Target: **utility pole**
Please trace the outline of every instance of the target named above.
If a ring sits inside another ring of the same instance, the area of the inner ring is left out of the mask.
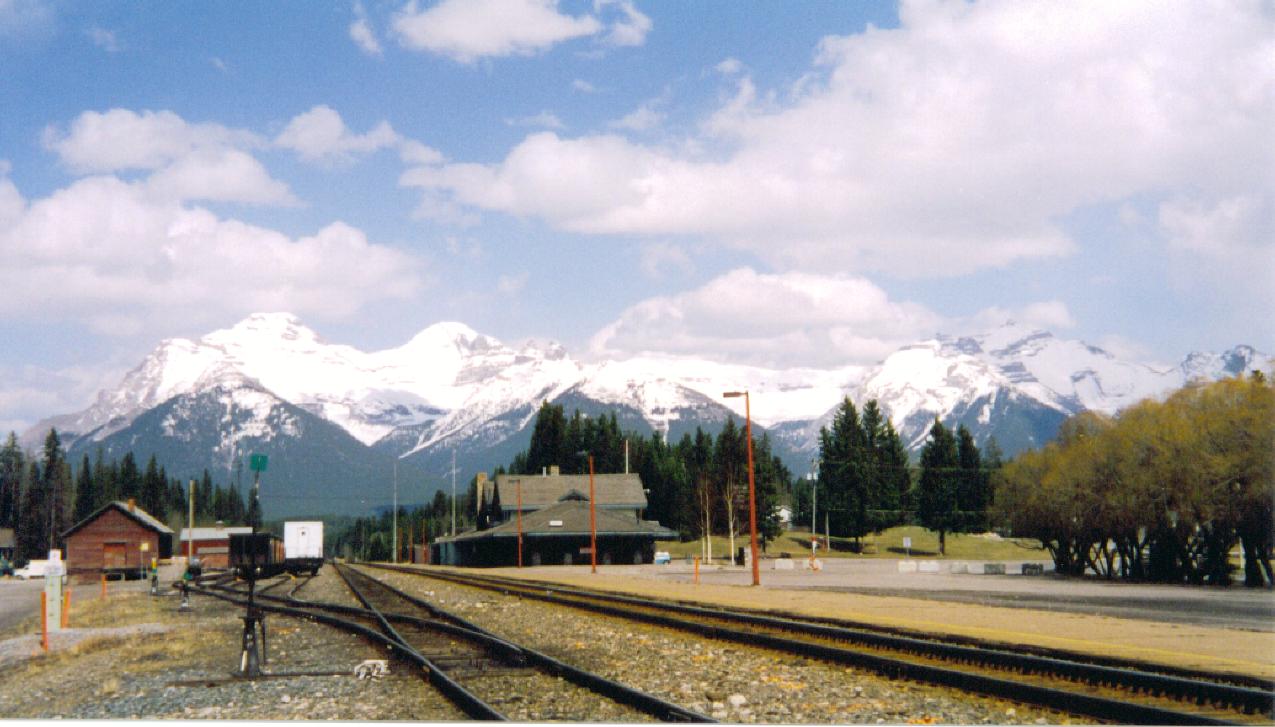
[[[393,472],[393,512],[392,563],[397,563],[398,549],[397,501],[397,457],[395,458]]]
[[[451,515],[451,535],[453,538],[456,534],[456,469],[455,450],[453,447],[452,454],[452,464],[451,468],[452,482]]]
[[[195,480],[190,478],[188,486],[188,534],[187,563],[188,569],[193,558],[193,527],[195,503],[194,501],[195,485]]]

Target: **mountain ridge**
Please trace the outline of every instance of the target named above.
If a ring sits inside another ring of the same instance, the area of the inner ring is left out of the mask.
[[[216,397],[259,403],[228,408],[223,419],[201,418],[203,427],[226,430],[194,437],[204,449],[234,432],[259,444],[288,434],[277,410],[309,423],[299,412],[336,427],[350,439],[324,434],[347,460],[366,459],[348,471],[382,471],[385,458],[397,459],[425,476],[436,477],[448,471],[453,447],[469,469],[506,464],[528,435],[536,411],[543,400],[597,412],[619,410],[630,427],[675,438],[699,425],[714,430],[728,417],[742,418],[742,401],[721,399],[722,390],[745,389],[752,391],[754,423],[774,435],[778,452],[795,471],[806,471],[822,427],[846,395],[858,405],[875,398],[912,451],[920,447],[934,418],[969,427],[981,444],[994,435],[1007,455],[1048,441],[1064,418],[1085,409],[1111,414],[1143,398],[1157,396],[1196,378],[1215,378],[1269,365],[1268,356],[1244,344],[1220,353],[1192,352],[1171,368],[1121,360],[1101,348],[1012,322],[971,336],[937,336],[901,347],[876,365],[820,369],[770,369],[681,357],[639,356],[620,361],[579,362],[556,342],[526,342],[514,348],[454,320],[432,324],[398,347],[369,352],[326,341],[291,313],[256,314],[197,339],[167,338],[112,389],[101,391],[88,409],[43,420],[25,435],[28,440],[55,425],[75,453],[126,440],[165,450],[175,436],[176,418],[167,431],[141,419],[161,406],[173,416],[196,401],[209,411]],[[220,471],[226,470],[215,448],[200,455]]]

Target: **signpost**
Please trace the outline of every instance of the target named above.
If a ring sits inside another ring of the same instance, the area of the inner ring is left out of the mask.
[[[63,586],[63,578],[65,574],[65,566],[61,558],[61,551],[57,549],[48,551],[48,562],[45,572],[44,606],[45,610],[44,616],[47,631],[58,631],[62,630]]]
[[[903,545],[905,549],[905,557],[910,557],[911,538],[904,536],[903,539]]]

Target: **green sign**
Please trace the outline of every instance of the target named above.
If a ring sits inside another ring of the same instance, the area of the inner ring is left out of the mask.
[[[250,457],[250,470],[256,472],[264,472],[267,468],[267,463],[268,459],[267,455],[261,454],[252,454]]]

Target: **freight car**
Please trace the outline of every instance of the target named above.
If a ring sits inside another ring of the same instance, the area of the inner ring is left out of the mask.
[[[319,521],[290,521],[284,523],[284,547],[286,570],[294,575],[299,575],[305,571],[315,576],[323,563],[323,523]]]
[[[233,534],[229,535],[229,568],[240,578],[246,580],[255,580],[272,577],[278,575],[286,570],[283,542],[279,537],[267,532]]]

